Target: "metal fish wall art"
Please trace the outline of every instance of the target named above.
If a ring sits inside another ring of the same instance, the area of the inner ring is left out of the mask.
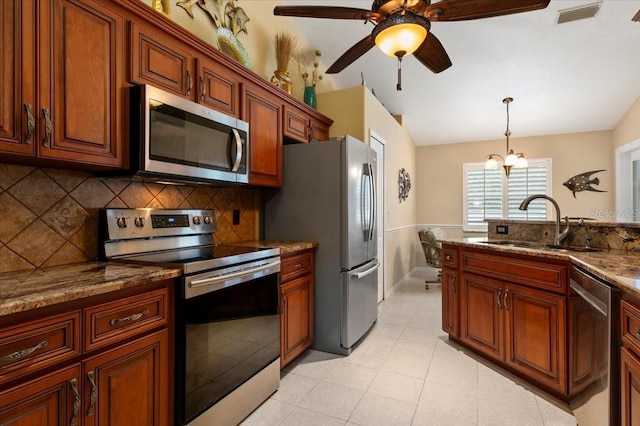
[[[598,190],[591,185],[599,185],[600,182],[598,177],[591,179],[591,175],[600,172],[607,170],[602,169],[600,170],[590,171],[579,174],[572,177],[570,179],[563,183],[572,193],[575,199],[576,197],[576,192],[588,191],[597,192],[608,192],[603,190]]]

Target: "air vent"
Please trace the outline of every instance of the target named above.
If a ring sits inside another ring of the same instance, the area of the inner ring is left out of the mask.
[[[595,17],[600,9],[602,2],[598,2],[592,4],[571,8],[558,11],[558,18],[557,23],[559,24],[583,19]]]

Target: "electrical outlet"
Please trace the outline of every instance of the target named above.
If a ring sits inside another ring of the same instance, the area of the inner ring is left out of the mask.
[[[240,210],[238,209],[233,209],[232,216],[232,221],[233,225],[239,225],[240,223]]]
[[[496,225],[496,234],[508,234],[508,225]]]

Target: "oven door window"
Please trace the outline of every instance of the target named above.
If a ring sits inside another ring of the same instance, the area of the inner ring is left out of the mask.
[[[185,367],[185,418],[188,422],[223,398],[247,380],[278,358],[280,353],[279,278],[277,273],[246,282],[190,299],[183,300],[186,338]]]
[[[235,136],[231,128],[225,125],[150,99],[149,112],[149,159],[188,166],[223,171],[229,171],[233,169],[242,173],[246,170],[246,132],[237,131],[243,143],[236,143]],[[241,162],[238,166],[235,161]]]

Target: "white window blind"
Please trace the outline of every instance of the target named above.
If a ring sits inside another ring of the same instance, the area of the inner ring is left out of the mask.
[[[527,211],[522,211],[517,208],[525,198],[534,194],[544,194],[551,195],[551,159],[540,159],[538,160],[529,160],[529,167],[524,169],[511,169],[510,177],[506,178],[503,168],[491,170],[484,169],[484,163],[463,163],[463,230],[468,231],[487,231],[485,219],[498,219],[503,218],[519,220],[547,220],[547,200],[534,200],[529,206]]]

